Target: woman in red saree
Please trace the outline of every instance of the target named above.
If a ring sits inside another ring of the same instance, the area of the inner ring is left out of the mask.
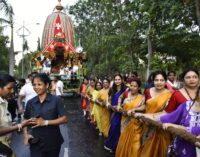
[[[199,74],[198,70],[197,70],[193,68],[189,68],[189,69],[184,70],[181,76],[181,80],[182,80],[184,85],[183,88],[180,89],[174,92],[171,97],[168,105],[165,109],[165,112],[169,113],[175,111],[178,107],[181,104],[187,101],[188,100],[192,100],[196,97],[196,93],[199,85]]]

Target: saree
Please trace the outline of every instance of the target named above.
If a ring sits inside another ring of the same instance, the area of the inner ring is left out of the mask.
[[[138,157],[140,153],[141,147],[142,129],[142,123],[137,119],[129,117],[122,117],[121,127],[123,127],[124,128],[121,133],[118,145],[117,146],[116,153],[116,157]],[[138,95],[138,96],[129,102],[124,105],[123,108],[126,112],[127,111],[136,107],[142,104],[144,100],[144,96],[142,95]]]
[[[93,123],[95,123],[95,119],[94,118],[91,114],[91,113],[93,109],[94,103],[93,102],[88,100],[88,110],[90,115],[89,115],[91,120],[92,120]],[[90,97],[91,99],[92,97],[92,96],[94,89],[92,86],[89,86],[86,92],[86,96]]]
[[[94,102],[93,106],[92,110],[91,115],[95,117],[94,118],[96,122],[97,126],[99,130],[99,132],[102,132],[102,128],[100,116],[101,114],[102,107],[98,105],[95,103]],[[95,101],[96,98],[99,92],[100,91],[94,90],[92,94],[92,100]]]
[[[160,117],[159,121],[163,123],[170,123],[184,126],[189,129],[185,130],[196,136],[200,134],[200,118],[199,114],[200,112],[197,112],[191,109],[191,106],[193,106],[193,101],[190,101],[190,100],[183,103],[174,111],[168,114],[166,114]],[[177,152],[177,157],[196,157],[198,156],[198,152],[196,152],[196,149],[194,144],[189,142],[178,136],[177,136],[174,141],[174,147],[176,154]]]
[[[104,137],[107,137],[108,135],[109,130],[110,126],[110,114],[109,110],[105,107],[100,107],[102,108],[101,110],[100,121],[101,119],[102,132]],[[103,105],[105,105],[107,100],[108,94],[109,89],[101,89],[98,94],[96,100],[97,100],[103,103]]]
[[[108,136],[105,141],[105,146],[112,150],[113,151],[115,151],[117,146],[120,135],[121,123],[121,118],[122,114],[118,112],[115,112],[111,111],[111,123],[110,121],[111,125],[109,131]],[[112,98],[111,100],[111,104],[112,106],[116,106],[118,104],[118,100],[120,96],[124,91],[125,90],[121,90],[117,92],[116,92]]]
[[[82,83],[80,92],[81,94],[81,109],[85,109],[88,110],[88,102],[86,98],[84,96],[86,95],[87,87],[88,89],[87,85],[83,84]]]
[[[140,157],[166,157],[168,145],[169,145],[171,141],[171,137],[169,133],[161,129],[157,128],[152,128],[147,125],[144,125],[145,131],[145,135],[144,133],[143,137],[147,138],[143,140],[144,144],[141,152]],[[153,98],[151,98],[146,101],[146,113],[154,113],[161,112],[165,107],[167,103],[171,96],[171,92],[170,91],[166,91],[157,96]]]

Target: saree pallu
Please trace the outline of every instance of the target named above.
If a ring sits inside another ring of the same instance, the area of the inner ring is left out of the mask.
[[[107,139],[105,141],[105,146],[109,148],[114,151],[115,151],[117,146],[121,131],[120,132],[121,128],[121,118],[122,114],[118,112],[112,112],[111,110],[111,124],[108,135]],[[118,100],[120,96],[124,91],[125,90],[120,90],[122,91],[119,91],[115,94],[114,95],[112,99],[111,100],[111,104],[112,106],[116,106],[118,102]]]
[[[110,127],[110,114],[109,110],[105,107],[100,107],[102,108],[100,117],[102,129],[103,136],[106,137],[108,136],[108,134]],[[103,89],[101,90],[100,90],[98,95],[96,99],[101,102],[105,105],[107,100],[108,94],[109,89]]]
[[[146,139],[143,140],[144,144],[141,152],[140,157],[166,157],[167,153],[167,148],[171,141],[171,135],[165,131],[161,129],[157,128],[151,128],[147,125],[144,125],[145,129],[144,135],[143,135]],[[171,96],[171,92],[169,91],[162,93],[154,98],[148,99],[146,102],[146,113],[154,113],[161,112],[165,107],[167,103]]]
[[[138,120],[134,118],[128,117],[122,117],[122,121],[121,125],[124,128],[121,133],[118,145],[117,146],[116,153],[116,157],[138,157],[140,153],[141,149],[142,128],[142,123]],[[141,103],[144,99],[144,96],[142,95],[138,95],[135,99],[131,101],[124,105],[123,109],[126,111],[127,111],[136,107],[141,104]]]

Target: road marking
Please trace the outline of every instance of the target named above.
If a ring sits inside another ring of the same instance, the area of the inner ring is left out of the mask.
[[[64,148],[64,157],[68,157],[68,148],[66,148],[68,147]]]

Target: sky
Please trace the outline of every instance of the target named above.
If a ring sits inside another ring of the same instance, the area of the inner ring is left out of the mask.
[[[8,3],[12,5],[15,14],[14,17],[14,52],[19,51],[18,55],[16,55],[16,63],[17,65],[22,56],[22,38],[19,37],[20,34],[22,34],[22,30],[17,33],[17,30],[24,25],[30,32],[30,34],[26,37],[30,50],[33,51],[37,49],[37,44],[38,36],[42,41],[42,35],[44,26],[47,16],[53,12],[53,10],[58,3],[58,0],[8,0]],[[65,7],[65,6],[69,6],[75,4],[77,0],[61,0],[61,4]],[[10,36],[10,30],[9,28],[5,28],[4,34]],[[24,35],[29,33],[25,31]],[[38,26],[37,22],[38,23],[40,24]]]

